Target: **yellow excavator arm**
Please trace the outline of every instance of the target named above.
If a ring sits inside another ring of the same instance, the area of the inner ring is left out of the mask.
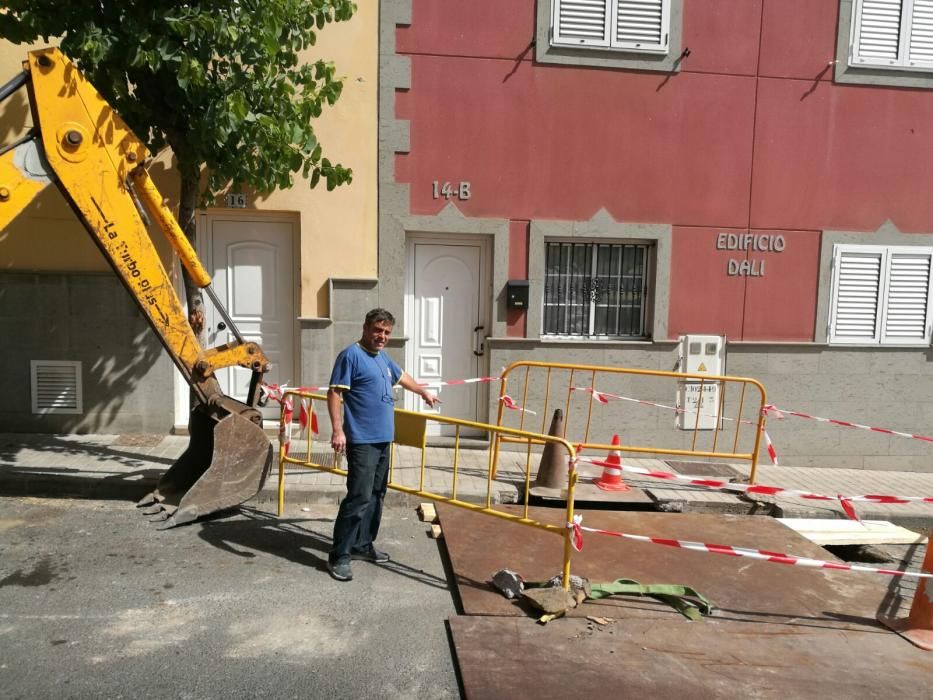
[[[102,96],[58,49],[30,51],[22,73],[0,88],[0,103],[23,86],[27,89],[34,126],[21,139],[0,148],[0,231],[8,225],[48,183],[56,184],[139,307],[198,399],[190,421],[191,441],[187,450],[162,478],[156,491],[141,502],[168,528],[241,503],[259,492],[272,464],[272,444],[263,432],[261,415],[257,407],[263,373],[268,370],[268,360],[256,343],[245,341],[210,287],[211,279],[145,169],[151,154]],[[183,308],[146,227],[150,216],[167,238],[193,281],[206,292],[236,340],[214,348],[203,348],[189,324]],[[223,394],[215,374],[218,369],[240,365],[253,373],[245,403]]]

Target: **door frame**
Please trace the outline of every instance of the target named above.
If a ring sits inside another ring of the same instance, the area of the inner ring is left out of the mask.
[[[196,230],[195,249],[209,275],[213,278],[212,229],[210,224],[218,220],[228,220],[238,222],[262,222],[289,223],[292,233],[290,260],[292,300],[294,316],[291,320],[292,336],[292,367],[290,372],[283,372],[282,377],[289,376],[288,382],[290,386],[299,386],[301,378],[295,372],[300,366],[300,335],[297,320],[300,316],[301,290],[300,286],[301,274],[301,235],[300,216],[296,213],[223,208],[212,208],[196,212]],[[175,432],[187,427],[188,415],[190,411],[188,386],[180,373],[176,372],[175,389]],[[175,255],[173,265],[175,287],[180,299],[184,300],[184,308],[187,316],[187,306],[180,266]],[[264,420],[264,425],[269,428],[274,421]]]
[[[486,337],[492,336],[491,318],[492,302],[492,265],[493,235],[463,235],[440,233],[410,232],[406,234],[405,253],[406,266],[404,284],[404,309],[403,330],[407,341],[405,345],[405,366],[414,368],[414,349],[415,345],[413,341],[415,310],[414,288],[415,282],[415,244],[460,245],[479,247],[479,284],[478,295],[479,307],[478,311],[479,317],[486,329]],[[480,382],[477,386],[476,421],[481,422],[488,422],[488,384]],[[489,345],[487,341],[485,352],[478,364],[478,372],[480,376],[488,375],[489,359]],[[413,394],[405,392],[404,408],[408,410],[419,410]],[[464,379],[469,377],[443,377],[443,379]]]

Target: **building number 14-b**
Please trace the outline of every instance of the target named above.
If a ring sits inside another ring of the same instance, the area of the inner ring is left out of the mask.
[[[442,197],[448,200],[455,197],[461,200],[468,200],[471,196],[471,183],[468,181],[463,181],[456,183],[433,181],[432,188],[433,198],[437,199]]]

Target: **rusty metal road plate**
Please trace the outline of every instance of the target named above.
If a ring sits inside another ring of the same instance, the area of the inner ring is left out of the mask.
[[[467,699],[532,697],[538,700],[576,698],[727,698],[916,698],[927,695],[933,683],[933,665],[928,654],[895,635],[871,630],[857,632],[827,629],[804,624],[792,626],[718,619],[694,623],[683,620],[618,620],[596,627],[580,619],[558,619],[542,627],[530,619],[459,615],[448,620]]]
[[[583,552],[573,554],[572,572],[599,583],[626,577],[644,583],[688,584],[704,595],[717,607],[716,619],[766,622],[820,629],[882,630],[875,615],[890,613],[897,600],[899,580],[875,574],[797,567],[744,558],[696,552],[585,532]],[[528,612],[493,589],[488,582],[498,569],[512,569],[529,581],[545,580],[561,571],[563,543],[558,535],[439,503],[438,512],[465,615],[524,616]],[[595,510],[582,512],[584,525],[632,534],[764,549],[831,561],[832,555],[773,519],[759,516]],[[590,601],[568,613],[572,616],[598,615],[626,619],[668,619],[677,622],[685,619],[671,608],[652,600],[628,596],[616,596],[598,601]],[[529,518],[560,525],[565,519],[565,510],[532,506]],[[507,509],[520,514],[522,507],[516,506]]]

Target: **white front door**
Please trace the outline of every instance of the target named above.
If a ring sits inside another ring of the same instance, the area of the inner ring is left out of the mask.
[[[205,228],[208,271],[212,274],[214,290],[244,339],[259,343],[270,362],[271,370],[263,377],[266,383],[289,383],[294,386],[298,379],[294,368],[295,272],[294,260],[295,222],[289,218],[236,218],[208,215]],[[243,368],[234,367],[222,370],[218,376],[223,391],[234,398],[245,400],[252,372]],[[221,316],[206,298],[207,341],[210,348],[235,339]],[[263,411],[265,420],[277,420],[279,411],[278,405],[271,402]]]
[[[410,282],[411,292],[412,334],[410,371],[418,382],[465,379],[479,377],[485,365],[486,308],[485,299],[485,246],[481,243],[443,243],[424,240],[413,240],[411,258],[413,277]],[[437,410],[441,415],[475,421],[479,419],[480,396],[484,395],[484,385],[474,383],[440,388],[436,390],[442,401]],[[406,399],[408,408],[428,411],[416,397],[409,395]],[[439,431],[435,428],[432,433],[453,434],[453,429]]]

